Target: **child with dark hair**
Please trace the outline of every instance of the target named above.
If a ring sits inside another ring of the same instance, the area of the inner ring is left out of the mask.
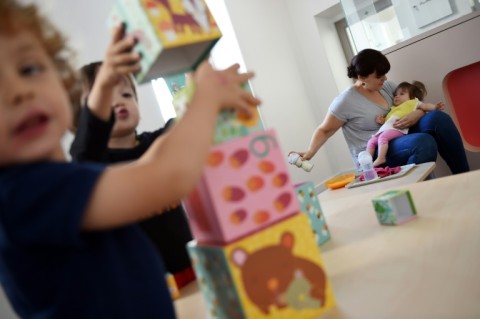
[[[144,154],[157,138],[163,137],[169,127],[174,123],[173,118],[167,122],[166,126],[152,132],[144,132],[138,135],[136,130],[140,119],[137,93],[133,77],[129,74],[120,77],[115,85],[113,92],[113,104],[94,109],[86,103],[88,96],[95,86],[101,84],[95,81],[103,62],[94,62],[84,66],[80,70],[80,80],[82,88],[81,98],[74,104],[74,123],[75,137],[70,150],[73,161],[87,161],[111,164],[136,160]],[[165,212],[152,214],[153,216],[139,223],[141,228],[152,242],[162,257],[167,271],[173,275],[179,289],[195,279],[195,275],[186,248],[186,244],[193,239],[188,224],[185,212],[178,202],[166,207]],[[123,54],[122,52],[109,51],[104,63],[109,63]],[[108,113],[108,118],[103,117]]]
[[[435,104],[421,102],[427,93],[424,83],[417,81],[413,81],[413,83],[403,82],[399,84],[395,90],[393,104],[389,113],[385,115],[377,115],[376,122],[382,125],[378,131],[367,143],[367,151],[374,157],[376,147],[378,146],[377,159],[372,163],[375,167],[383,164],[387,161],[386,157],[388,150],[389,141],[409,133],[408,128],[400,129],[393,127],[396,121],[406,115],[418,109],[427,112],[437,110],[443,110],[444,106],[443,101]]]
[[[75,85],[75,76],[65,55],[65,40],[50,23],[39,16],[34,5],[25,6],[14,0],[0,0],[0,281],[14,309],[21,318],[175,318],[174,308],[166,285],[162,263],[151,244],[135,224],[190,193],[198,182],[206,161],[219,111],[226,108],[233,108],[251,114],[251,107],[260,103],[240,86],[253,77],[251,73],[239,74],[237,64],[223,71],[216,71],[206,62],[201,64],[193,76],[196,92],[184,116],[161,141],[156,140],[140,159],[127,165],[106,166],[92,163],[68,163],[60,141],[71,124],[73,114],[68,91]],[[118,63],[103,65],[97,77],[101,90],[92,90],[88,98],[88,106],[110,105],[115,84],[121,76],[138,71],[140,56],[128,50],[134,43],[134,39],[121,36],[121,28],[116,28],[110,49],[123,53]]]

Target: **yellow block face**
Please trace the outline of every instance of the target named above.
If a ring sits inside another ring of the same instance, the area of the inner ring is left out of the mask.
[[[141,3],[152,25],[164,48],[171,48],[188,44],[207,41],[217,39],[222,35],[204,1],[205,0],[141,0]]]
[[[335,301],[332,288],[324,269],[323,263],[310,226],[307,217],[303,214],[298,214],[262,231],[231,244],[224,248],[225,252],[241,303],[246,317],[258,319],[267,318],[286,319],[315,318],[335,305]]]

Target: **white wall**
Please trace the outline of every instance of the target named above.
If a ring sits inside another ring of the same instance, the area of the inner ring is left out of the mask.
[[[264,102],[261,112],[267,126],[277,130],[284,151],[295,150],[306,150],[312,134],[317,125],[321,122],[331,101],[339,92],[335,79],[336,74],[343,73],[346,79],[346,63],[340,72],[331,68],[321,35],[318,28],[316,14],[328,8],[328,1],[292,0],[226,0],[226,4],[247,67],[256,71],[257,77],[252,81],[255,92]],[[338,171],[354,167],[340,132],[318,152],[313,161],[315,168],[308,174],[292,166],[290,172],[294,182],[311,180],[317,183]]]
[[[315,127],[321,122],[332,99],[348,85],[346,74],[346,61],[340,67],[340,71],[333,69],[328,60],[336,57],[342,59],[344,55],[325,51],[325,46],[334,43],[341,52],[339,44],[331,40],[335,34],[332,21],[328,17],[317,15],[336,4],[339,10],[338,1],[290,0],[226,0],[226,4],[248,69],[254,70],[258,76],[251,82],[256,95],[264,101],[261,111],[266,126],[276,130],[285,154],[290,150],[306,150]],[[36,0],[62,29],[72,39],[71,43],[79,52],[77,66],[102,58],[109,39],[106,23],[108,15],[114,0],[93,1],[54,0],[44,1]],[[309,180],[318,183],[336,172],[353,167],[342,134],[338,132],[319,152],[313,160],[315,166],[311,174],[292,166],[288,166],[294,182]],[[140,130],[152,130],[163,123],[151,85],[144,85],[139,88],[140,102],[142,118]]]
[[[385,53],[392,65],[402,65],[402,68],[395,68],[389,74],[389,78],[397,83],[404,81],[420,80],[426,85],[428,93],[426,100],[433,102],[442,101],[447,102],[445,112],[450,113],[450,108],[443,89],[442,82],[447,74],[454,70],[476,62],[480,60],[480,41],[478,41],[478,33],[480,29],[480,14],[478,11],[465,16],[463,23],[456,24],[459,20],[453,21],[445,25],[446,29],[441,32],[437,32],[438,29],[431,30],[430,33],[413,38],[404,44],[400,44]],[[480,153],[466,151],[471,170],[480,169]],[[443,160],[439,157],[435,171],[437,177],[450,175],[450,171]]]

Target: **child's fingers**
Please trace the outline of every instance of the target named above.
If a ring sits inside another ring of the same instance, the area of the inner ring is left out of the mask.
[[[249,117],[253,116],[254,108],[254,107],[258,106],[261,102],[260,100],[256,98],[252,95],[246,92],[244,92],[248,94],[242,94],[237,102],[236,106],[240,109],[240,111]]]
[[[140,64],[136,63],[138,64],[130,65],[128,65],[118,66],[116,69],[117,74],[124,74],[137,73],[141,68]]]
[[[125,23],[121,23],[121,24],[114,28],[112,34],[111,42],[112,44],[117,42],[121,40],[125,35],[126,25]]]
[[[138,52],[126,52],[128,53],[119,54],[111,57],[110,62],[112,65],[116,67],[126,65],[132,65],[139,62],[141,59],[141,54]]]
[[[136,38],[131,36],[129,36],[113,44],[111,48],[111,53],[114,54],[119,54],[128,52],[132,51],[134,47],[137,43],[138,42]]]
[[[237,63],[234,64],[230,66],[226,69],[223,71],[230,73],[230,72],[233,73],[238,73],[238,71],[240,67],[241,66]]]
[[[248,92],[244,91],[243,94],[242,99],[248,103],[248,104],[253,106],[257,106],[261,104],[261,100],[255,97],[251,94]]]
[[[238,74],[238,80],[240,83],[244,83],[251,79],[255,76],[255,73],[253,72],[248,72],[244,73]]]
[[[237,101],[236,105],[235,105],[238,111],[248,118],[251,118],[253,115],[253,109],[251,104],[244,100],[240,100],[238,101]]]

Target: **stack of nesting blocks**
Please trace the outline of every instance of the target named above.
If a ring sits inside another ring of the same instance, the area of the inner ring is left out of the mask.
[[[298,201],[299,195],[291,183],[284,157],[275,132],[257,128],[262,125],[257,115],[257,124],[245,126],[243,130],[235,130],[247,134],[233,137],[230,133],[223,139],[218,130],[215,138],[216,144],[211,148],[208,161],[200,182],[194,191],[184,202],[194,239],[188,246],[200,288],[212,318],[316,318],[335,304],[332,288],[324,268],[315,236],[307,216],[312,215],[319,221],[320,207],[310,204],[311,183],[303,186],[308,194],[302,201],[308,211],[302,213]],[[245,119],[232,116],[230,125],[238,127]],[[318,232],[323,243],[328,232],[323,223]]]

